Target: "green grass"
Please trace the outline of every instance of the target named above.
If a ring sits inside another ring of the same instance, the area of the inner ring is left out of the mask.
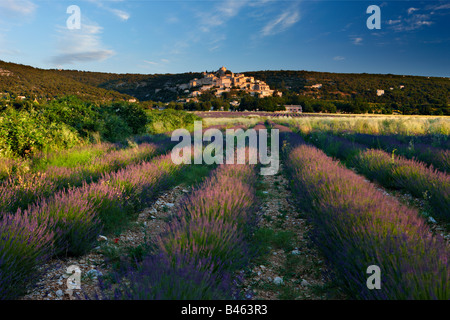
[[[142,243],[135,247],[129,247],[125,248],[125,252],[129,261],[131,261],[133,267],[137,267],[140,262],[142,262],[145,257],[146,256],[150,253],[155,251],[155,247],[154,243],[150,242],[145,238],[143,243]]]
[[[273,237],[272,242],[275,248],[283,249],[286,252],[293,250],[294,247],[291,240],[295,238],[295,234],[291,231],[279,231],[275,233]]]
[[[285,263],[283,267],[283,271],[284,277],[287,280],[294,278],[297,276],[296,271],[299,265],[301,265],[305,263],[305,259],[303,256],[299,255],[287,254]]]
[[[210,165],[197,165],[191,164],[187,169],[182,171],[175,179],[175,184],[177,185],[190,186],[194,187],[201,183],[215,167],[216,166]]]
[[[378,116],[350,115],[345,115],[338,117],[332,117],[318,116],[283,119],[284,122],[306,134],[312,131],[323,131],[336,133],[346,131],[371,134],[389,134],[418,135],[427,134],[450,135],[450,117],[434,116]],[[279,122],[276,118],[274,121]]]
[[[287,252],[293,250],[293,245],[292,241],[295,237],[294,233],[290,231],[275,231],[270,228],[260,228],[256,230],[253,236],[253,241],[252,241],[254,245],[262,255],[267,254],[271,248],[281,249]]]
[[[65,167],[70,168],[74,168],[80,165],[86,164],[90,162],[95,158],[101,156],[104,152],[96,149],[92,147],[86,147],[84,148],[76,148],[72,151],[68,150],[65,152],[61,152],[48,160],[44,159],[37,160],[37,162],[34,167],[34,171],[44,171],[49,166]]]
[[[269,193],[263,193],[266,192],[268,188],[266,183],[265,183],[260,180],[260,181],[257,182],[256,189],[256,196],[263,201],[264,200],[265,200],[269,197]]]

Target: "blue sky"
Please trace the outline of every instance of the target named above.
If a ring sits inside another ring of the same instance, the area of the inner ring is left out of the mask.
[[[30,65],[41,68],[56,68],[119,73],[174,73],[216,70],[223,65],[235,72],[266,70],[300,70],[355,73],[385,73],[450,77],[450,1],[332,1],[310,0],[305,1],[231,0],[167,0],[163,1],[145,0],[0,0],[0,60]],[[368,5],[378,5],[381,10],[381,29],[369,30],[365,24],[370,15],[366,12]],[[69,5],[78,5],[81,13],[81,29],[67,29]]]

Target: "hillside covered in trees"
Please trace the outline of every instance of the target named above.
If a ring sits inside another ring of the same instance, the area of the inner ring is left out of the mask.
[[[68,95],[76,95],[85,100],[105,101],[120,100],[128,100],[133,97],[116,91],[109,90],[83,82],[75,80],[65,76],[56,70],[46,70],[35,68],[28,66],[0,61],[0,94],[15,97],[22,96],[32,100],[51,100],[57,97]]]
[[[247,72],[244,74],[263,80],[272,87],[283,92],[295,92],[318,99],[331,100],[339,100],[348,101],[354,99],[359,99],[364,102],[394,104],[398,107],[404,105],[416,105],[447,106],[450,102],[450,78],[411,76],[387,74],[352,74],[319,72],[299,71],[259,71],[255,72]],[[384,94],[377,96],[377,90],[384,90]],[[313,85],[321,85],[321,88],[314,88]]]
[[[201,73],[163,74],[121,74],[67,70],[45,70],[17,64],[0,61],[0,95],[15,97],[21,96],[31,99],[43,99],[50,100],[56,97],[75,95],[84,100],[99,101],[127,101],[131,99],[146,101],[153,105],[157,102],[172,103],[168,106],[176,109],[199,110],[208,110],[212,107],[216,110],[223,107],[227,111],[230,101],[236,100],[242,103],[237,110],[249,110],[272,111],[281,110],[284,104],[301,104],[307,112],[389,113],[450,115],[450,78],[428,77],[385,74],[354,74],[301,71],[250,71],[242,73],[265,82],[272,88],[283,93],[283,97],[270,97],[261,99],[233,90],[217,98],[214,94],[214,88],[209,92],[204,93],[197,102],[192,102],[186,105],[174,102],[188,97],[189,92],[177,88],[178,84],[188,83],[191,79],[202,77]]]

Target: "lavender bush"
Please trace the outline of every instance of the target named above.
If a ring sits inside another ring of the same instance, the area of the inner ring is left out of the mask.
[[[218,281],[211,270],[198,266],[210,265],[208,259],[197,261],[192,260],[190,256],[173,256],[169,257],[163,254],[147,256],[137,270],[129,269],[125,279],[118,277],[114,280],[119,284],[113,290],[111,285],[101,280],[101,286],[102,290],[100,296],[94,297],[98,299],[137,300],[216,300],[229,298],[230,286],[231,281]]]
[[[66,192],[59,192],[49,199],[43,199],[37,204],[31,205],[25,212],[41,220],[43,225],[48,218],[55,222],[54,226],[48,226],[49,233],[53,230],[58,231],[55,235],[55,255],[65,254],[79,256],[90,250],[101,230],[101,225],[94,204],[90,202],[81,189],[73,189]],[[16,215],[21,215],[19,211]]]
[[[236,284],[229,275],[249,261],[250,254],[246,239],[247,234],[254,218],[250,215],[255,205],[255,191],[253,187],[256,178],[255,167],[248,165],[220,165],[212,175],[182,202],[175,221],[164,234],[156,240],[157,252],[146,258],[137,270],[130,270],[119,282],[126,285],[115,291],[115,297],[110,296],[106,298],[125,299],[230,299],[235,295]]]
[[[4,214],[0,220],[0,299],[14,299],[25,293],[28,286],[34,282],[40,274],[37,267],[53,254],[54,231],[48,231],[56,225],[48,216],[44,221],[35,216],[25,212],[17,215]]]
[[[316,134],[311,135],[308,140],[325,151],[329,156],[334,156],[340,159],[349,166],[355,168],[358,172],[388,188],[401,189],[410,192],[413,196],[427,200],[433,212],[434,216],[447,222],[450,221],[450,177],[446,174],[430,167],[419,161],[407,159],[394,153],[390,154],[384,151],[380,150],[369,149],[364,145],[349,141],[342,137],[338,137],[327,134]]]
[[[361,153],[354,160],[355,165],[359,171],[370,178],[388,186],[409,191],[413,196],[426,199],[432,208],[434,216],[442,219],[446,221],[450,221],[450,177],[444,173],[428,168],[421,163],[414,160],[406,159],[400,156],[392,156],[383,151],[371,149]]]
[[[351,297],[357,299],[439,299],[448,300],[450,296],[450,270],[448,269],[449,251],[445,241],[439,236],[434,237],[423,219],[419,217],[417,212],[386,196],[363,178],[339,164],[314,147],[305,144],[301,144],[292,150],[282,154],[293,180],[292,189],[302,210],[308,213],[308,217],[314,226],[312,238],[324,255],[328,263],[336,275],[336,279],[346,290]],[[381,290],[369,290],[366,285],[367,275],[366,268],[371,265],[378,265],[382,271]]]
[[[404,156],[409,159],[415,159],[430,165],[439,170],[445,172],[450,172],[450,150],[443,149],[434,147],[430,145],[418,142],[414,142],[415,137],[407,137],[400,138],[397,136],[387,135],[389,136],[362,134],[353,134],[349,135],[345,135],[345,138],[368,146],[371,148],[381,149],[388,152],[395,152]],[[408,143],[402,142],[402,140],[406,140],[410,139]]]
[[[86,183],[91,183],[99,180],[105,172],[111,173],[128,165],[144,161],[149,160],[160,152],[160,148],[165,149],[165,146],[160,146],[144,143],[135,148],[124,149],[110,152],[105,154],[100,158],[95,158],[94,161],[71,168],[52,166],[48,166],[45,172],[29,173],[23,176],[12,177],[0,184],[0,211],[13,213],[19,208],[24,209],[34,202],[40,199],[49,197],[56,192],[65,188],[72,187],[78,187]]]

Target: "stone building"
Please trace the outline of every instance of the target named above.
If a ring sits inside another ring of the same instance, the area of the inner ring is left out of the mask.
[[[218,96],[224,92],[228,92],[233,88],[235,88],[246,91],[253,95],[257,94],[261,97],[273,96],[274,91],[264,82],[259,80],[255,80],[254,77],[247,77],[243,74],[235,74],[228,71],[223,65],[219,70],[214,73],[209,73],[203,72],[203,78],[199,79],[195,78],[185,85],[180,86],[191,88],[195,88],[201,92],[214,88],[218,89],[216,93]],[[277,92],[280,97],[282,92]]]
[[[302,113],[302,106],[300,105],[285,105],[286,112],[291,113]]]

